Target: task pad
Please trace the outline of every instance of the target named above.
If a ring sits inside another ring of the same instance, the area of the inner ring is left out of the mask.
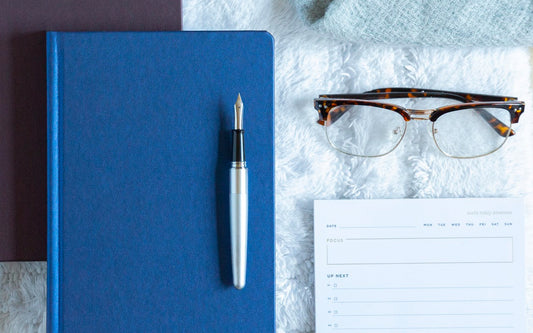
[[[498,198],[482,199],[463,199],[339,200],[322,200],[314,202],[316,332],[330,332],[341,330],[353,330],[359,332],[397,332],[430,331],[462,333],[493,332],[525,332],[524,221],[522,199]]]

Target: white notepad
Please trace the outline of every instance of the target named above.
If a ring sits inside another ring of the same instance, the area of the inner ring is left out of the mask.
[[[314,201],[316,332],[350,331],[359,333],[406,332],[442,332],[465,333],[526,332],[525,297],[523,200],[514,198],[462,199],[345,200]]]

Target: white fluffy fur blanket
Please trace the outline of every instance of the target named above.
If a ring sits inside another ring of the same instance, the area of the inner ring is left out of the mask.
[[[530,248],[533,243],[531,220],[533,212],[531,167],[533,163],[533,112],[530,95],[530,76],[529,53],[527,48],[412,48],[372,45],[355,45],[321,35],[305,26],[287,0],[224,1],[183,0],[184,30],[267,30],[275,36],[276,56],[276,231],[276,278],[277,332],[310,332],[314,330],[313,207],[314,199],[480,197],[527,196],[526,247]],[[411,122],[401,146],[387,157],[368,159],[347,157],[331,149],[320,126],[316,124],[317,115],[311,101],[320,93],[360,92],[387,86],[419,87],[515,96],[526,101],[526,110],[516,134],[500,151],[483,158],[464,160],[447,158],[436,149],[424,122]],[[0,332],[44,331],[45,295],[45,263],[0,263]],[[533,301],[533,256],[527,255],[528,302],[530,327],[533,323],[531,312]]]

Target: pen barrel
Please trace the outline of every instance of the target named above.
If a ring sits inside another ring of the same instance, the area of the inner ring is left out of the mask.
[[[246,167],[230,168],[230,218],[231,240],[232,263],[233,283],[237,289],[242,289],[246,282],[247,243],[248,233],[248,171]]]

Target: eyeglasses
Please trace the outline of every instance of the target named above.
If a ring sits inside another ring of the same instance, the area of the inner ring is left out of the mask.
[[[386,155],[396,148],[404,136],[409,120],[431,120],[431,132],[438,149],[447,156],[457,158],[471,158],[485,156],[499,149],[515,131],[510,127],[518,122],[520,115],[524,112],[525,104],[514,97],[495,96],[435,90],[403,88],[385,88],[368,91],[361,94],[335,94],[321,95],[314,100],[314,106],[319,115],[318,123],[324,126],[327,138],[332,147],[345,154],[362,157],[376,157]],[[438,98],[451,99],[462,103],[429,109],[410,109],[394,104],[380,102],[379,100],[406,99],[407,104],[417,98]]]

